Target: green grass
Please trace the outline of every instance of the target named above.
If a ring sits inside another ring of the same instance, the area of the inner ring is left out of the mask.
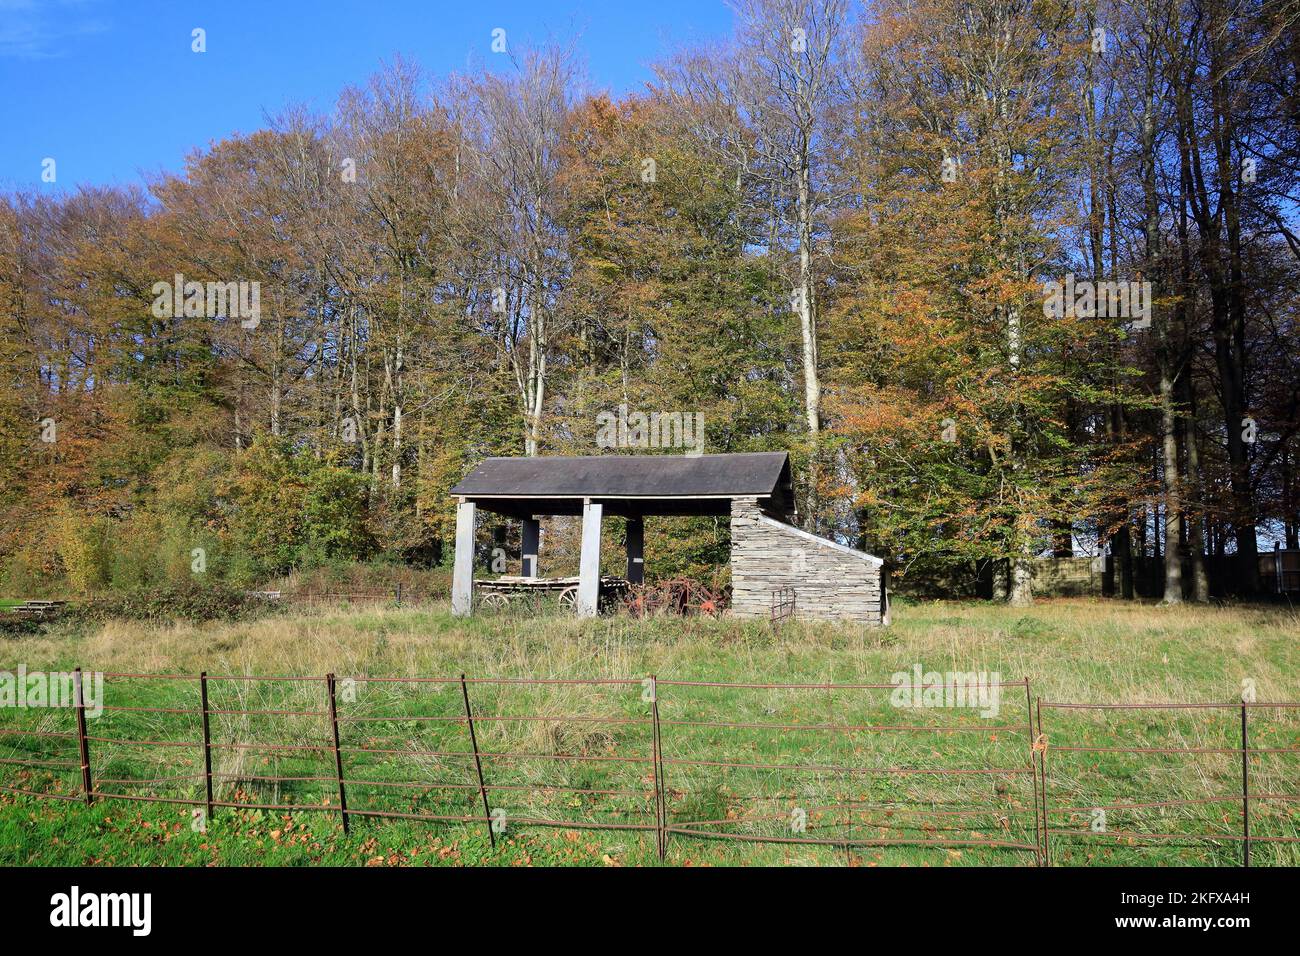
[[[286,675],[606,678],[635,679],[631,684],[606,686],[470,684],[475,714],[616,717],[621,721],[478,721],[481,749],[541,756],[484,762],[494,807],[506,810],[507,831],[492,849],[483,824],[355,818],[346,837],[339,824],[330,752],[214,750],[220,801],[326,807],[295,812],[220,807],[204,833],[192,830],[190,806],[103,800],[93,806],[0,793],[0,864],[658,865],[652,833],[523,824],[524,818],[608,824],[649,821],[653,783],[648,762],[553,760],[552,754],[648,758],[653,740],[639,678],[744,682],[888,683],[896,670],[997,671],[1007,680],[1030,677],[1034,694],[1050,701],[1204,702],[1236,699],[1244,677],[1254,680],[1260,700],[1300,700],[1296,616],[1268,608],[1181,608],[1070,599],[1019,611],[984,603],[900,604],[890,630],[808,625],[774,631],[761,622],[613,618],[591,621],[508,613],[455,621],[444,605],[311,608],[240,623],[149,628],[119,622],[83,630],[71,623],[0,643],[0,666],[133,672]],[[986,722],[970,711],[894,709],[886,691],[801,691],[660,686],[663,753],[672,760],[817,766],[1016,769],[1027,767],[1024,691],[1007,688],[999,717]],[[1034,841],[1034,788],[1023,772],[960,776],[753,770],[671,762],[666,770],[672,820],[726,820],[718,828],[736,834],[790,836],[789,811],[806,808],[810,836]],[[482,815],[465,728],[457,719],[464,713],[459,685],[358,682],[355,698],[339,702],[351,808],[452,816]],[[1096,805],[1201,800],[1240,792],[1240,756],[1235,754],[1130,755],[1049,750],[1048,804],[1055,827],[1086,831]],[[101,789],[179,799],[201,796],[202,752],[189,746],[144,749],[110,741],[146,739],[185,743],[202,739],[197,714],[108,711],[90,726],[93,769]],[[673,835],[668,864],[1033,865],[1033,854],[1011,849],[920,845],[844,848],[720,841]],[[213,739],[314,747],[328,740],[323,683],[210,681]],[[1238,744],[1239,711],[1049,711],[1043,716],[1052,749],[1065,745],[1227,748]],[[1053,839],[1054,864],[1234,864],[1240,857],[1239,842],[1081,837]],[[1110,812],[1108,829],[1149,833],[1238,832],[1240,805],[1225,802]],[[197,708],[198,680],[109,681],[108,705],[179,709]],[[1294,793],[1300,754],[1261,754],[1252,758],[1252,789],[1258,793]],[[948,731],[824,733],[696,726],[693,722],[944,726]],[[1300,748],[1300,712],[1251,712],[1253,745]],[[1297,801],[1258,801],[1251,815],[1255,835],[1300,836]],[[75,767],[26,775],[15,765],[0,765],[0,785],[69,793],[77,786]],[[0,756],[75,757],[75,741],[1,736]],[[0,728],[71,729],[68,711],[5,710]],[[1295,843],[1259,843],[1251,862],[1296,865]],[[420,782],[415,788],[366,787],[365,781]],[[305,712],[267,716],[234,712],[265,709]],[[257,777],[323,777],[278,784]],[[357,746],[397,753],[361,754]]]

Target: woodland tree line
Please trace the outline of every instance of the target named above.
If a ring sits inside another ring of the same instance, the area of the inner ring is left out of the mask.
[[[1259,541],[1300,548],[1300,360],[1296,291],[1300,268],[1300,4],[1295,0],[870,0],[738,0],[733,38],[666,58],[645,90],[619,98],[590,92],[576,46],[515,47],[465,74],[433,78],[401,58],[341,95],[329,116],[290,107],[259,129],[194,152],[182,171],[134,188],[20,189],[0,199],[0,572],[10,592],[58,579],[74,590],[143,586],[192,576],[197,547],[215,578],[250,583],[312,561],[382,556],[435,562],[452,531],[448,488],[483,455],[596,454],[597,415],[619,408],[702,414],[706,452],[789,449],[805,526],[886,556],[899,573],[992,562],[1011,602],[1031,600],[1030,558],[1082,547],[1164,562],[1166,600],[1207,599],[1206,556],[1226,556],[1236,592],[1256,589]],[[155,284],[257,281],[261,317],[157,315]],[[1072,281],[1151,283],[1150,318],[1044,309],[1044,285]],[[681,525],[676,546],[709,553],[713,530]]]

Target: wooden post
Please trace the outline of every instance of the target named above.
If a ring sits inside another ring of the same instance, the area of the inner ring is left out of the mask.
[[[539,568],[540,534],[540,520],[531,517],[522,519],[522,574],[526,577],[537,577]]]
[[[330,672],[327,676],[328,703],[329,715],[332,727],[333,750],[336,768],[336,776],[343,828],[345,835],[349,832],[349,821],[340,745],[340,739],[336,706],[336,683],[334,674]]]
[[[891,611],[888,590],[890,581],[888,569],[883,566],[879,568],[880,608],[880,625],[885,628],[891,624]]]
[[[207,818],[209,822],[213,819],[214,811],[213,778],[212,770],[208,691],[206,671],[200,673],[200,683],[202,714],[202,725],[205,769],[206,800]]]
[[[472,612],[474,567],[475,521],[475,504],[462,498],[457,505],[456,536],[452,591],[452,613],[456,616],[469,616]]]
[[[85,702],[82,671],[79,666],[74,672],[74,702],[78,730],[79,752],[83,790],[86,803],[93,804],[93,785],[90,766],[90,759],[85,712]]]
[[[642,584],[644,580],[644,517],[628,517],[626,529],[627,543],[627,569],[626,578],[630,584]]]
[[[586,499],[583,508],[583,515],[579,580],[576,611],[579,617],[595,617],[599,610],[601,534],[603,504]]]

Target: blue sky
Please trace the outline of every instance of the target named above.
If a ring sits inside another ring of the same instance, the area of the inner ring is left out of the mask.
[[[449,3],[438,0],[261,0],[201,0],[0,0],[0,189],[66,190],[82,184],[126,184],[161,169],[176,170],[190,149],[264,125],[264,116],[297,101],[327,113],[341,88],[361,82],[397,53],[408,56],[433,75],[500,62],[490,50],[492,29],[501,27],[511,46],[576,35],[592,88],[617,94],[640,88],[651,77],[650,64],[679,45],[722,38],[730,33],[731,13],[722,0],[477,0]],[[42,160],[48,156],[57,161],[57,183],[41,182]],[[192,29],[206,30],[207,53],[192,53]]]

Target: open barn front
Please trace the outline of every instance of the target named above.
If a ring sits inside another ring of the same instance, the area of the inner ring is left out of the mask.
[[[645,519],[657,516],[729,516],[732,524],[732,579],[737,595],[732,607],[737,616],[806,617],[854,620],[876,625],[889,623],[882,560],[794,527],[795,509],[788,454],[778,452],[673,456],[614,456],[486,459],[451,491],[458,499],[452,605],[454,615],[469,616],[477,606],[501,604],[509,593],[556,592],[562,605],[571,606],[581,616],[595,616],[619,594],[645,582]],[[479,581],[475,579],[475,537],[479,510],[521,522],[520,574]],[[580,563],[576,579],[541,576],[540,518],[560,515],[581,516]],[[610,516],[626,519],[626,572],[624,577],[601,576],[603,521]]]

